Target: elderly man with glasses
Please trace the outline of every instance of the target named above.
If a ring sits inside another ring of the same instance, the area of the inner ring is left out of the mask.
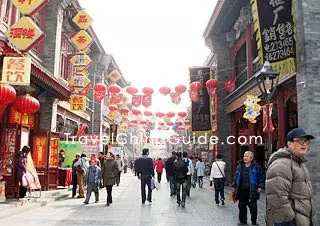
[[[268,225],[277,226],[311,226],[316,225],[315,214],[315,205],[313,197],[313,192],[308,170],[304,164],[307,160],[305,156],[308,150],[310,144],[310,140],[315,138],[311,135],[308,135],[302,128],[296,128],[289,132],[287,136],[287,144],[288,146],[275,152],[270,158],[268,164],[268,169],[266,175],[267,215],[267,219]]]

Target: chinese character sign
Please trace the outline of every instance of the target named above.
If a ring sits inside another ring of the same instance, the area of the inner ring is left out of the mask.
[[[45,37],[45,36],[38,26],[34,23],[32,19],[28,17],[22,17],[20,20],[11,27],[8,30],[5,34],[9,41],[11,43],[20,51],[29,51],[35,45]]]
[[[92,19],[89,14],[87,14],[84,10],[80,10],[82,11],[79,11],[77,15],[73,18],[73,22],[81,29],[82,29],[86,30],[91,24],[92,23]]]
[[[70,110],[73,111],[85,111],[86,109],[86,96],[74,95],[73,94],[70,98]]]
[[[49,162],[49,167],[58,167],[59,151],[59,139],[55,138],[51,138],[50,144],[50,148],[49,153],[50,153],[49,157],[50,155]]]
[[[85,30],[81,30],[71,39],[72,41],[79,51],[85,50],[87,48],[92,44],[93,40],[90,36]]]
[[[295,64],[296,52],[295,27],[293,17],[292,0],[264,0],[266,1],[253,0],[252,8],[254,20],[255,21],[254,28],[257,33],[257,40],[259,49],[258,51],[260,58],[270,62],[272,67],[283,74],[293,74],[296,70],[296,62]]]
[[[196,135],[205,135],[205,133],[209,133],[211,132],[211,128],[210,105],[210,98],[206,90],[206,83],[210,78],[210,68],[208,67],[196,67],[194,68],[189,68],[190,79],[190,83],[195,82],[200,82],[202,83],[202,87],[199,91],[199,100],[196,102],[192,101],[191,108],[191,115],[192,117],[191,122],[192,131],[196,133]]]
[[[45,137],[40,136],[36,136],[34,137],[33,138],[33,157],[35,166],[37,166],[44,167],[46,164],[46,152],[47,154],[46,145],[47,138]]]
[[[0,82],[13,85],[22,85],[29,86],[30,84],[31,63],[31,59],[26,57],[4,57],[2,75],[2,81]]]
[[[31,16],[33,15],[48,3],[48,0],[11,0],[11,1],[19,10],[22,14]]]

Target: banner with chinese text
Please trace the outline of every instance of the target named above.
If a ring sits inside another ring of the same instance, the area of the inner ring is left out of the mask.
[[[202,89],[199,90],[199,100],[196,102],[192,101],[191,106],[191,124],[192,132],[195,133],[196,137],[203,136],[208,135],[206,136],[211,136],[212,132],[211,130],[210,99],[206,89],[206,83],[210,78],[210,67],[197,67],[193,68],[189,68],[190,84],[193,82],[202,82]]]
[[[51,138],[50,142],[49,159],[49,167],[58,167],[59,153],[59,139],[57,138]]]
[[[70,98],[70,110],[73,111],[85,111],[86,109],[86,96],[75,95],[71,95]]]
[[[2,74],[2,78],[1,82],[6,84],[15,85],[20,85],[29,86],[30,84],[31,64],[31,59],[26,57],[4,57],[3,64]]]
[[[45,167],[46,163],[46,157],[47,149],[46,151],[47,143],[46,145],[47,138],[44,136],[34,136],[33,139],[33,153],[34,165],[38,167]]]
[[[289,75],[296,72],[296,49],[295,26],[293,18],[293,0],[269,0],[267,1],[251,0],[252,9],[254,24],[254,30],[256,33],[256,37],[258,52],[260,59],[260,64],[262,65],[264,61],[269,61],[273,69],[281,73],[281,75]]]

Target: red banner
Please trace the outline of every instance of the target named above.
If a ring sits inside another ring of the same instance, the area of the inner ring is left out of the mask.
[[[57,138],[52,138],[50,142],[50,152],[49,167],[58,167],[59,151],[59,139]]]
[[[231,78],[231,79],[224,82],[224,84],[226,88],[227,91],[231,93],[232,92],[234,91],[236,87],[235,80],[236,79]]]
[[[132,106],[137,107],[141,105],[142,100],[142,96],[140,95],[132,95]]]
[[[143,95],[142,98],[142,105],[146,108],[150,107],[152,103],[152,96],[150,95]]]
[[[35,166],[37,166],[44,167],[46,163],[46,137],[35,136],[34,138],[33,136],[33,157]]]
[[[272,112],[273,104],[267,104],[269,105],[262,106],[263,112],[263,132],[267,133],[268,131],[267,114],[267,107],[269,107],[269,131],[272,132],[274,131],[274,127],[272,121]]]
[[[170,93],[171,99],[173,103],[178,105],[180,103],[181,99],[180,94],[178,93]]]

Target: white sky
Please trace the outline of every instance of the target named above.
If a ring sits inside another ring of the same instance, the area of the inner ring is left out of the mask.
[[[158,88],[165,85],[174,90],[174,87],[179,84],[185,84],[188,88],[188,67],[197,66],[202,66],[210,52],[205,45],[202,35],[204,31],[216,4],[216,0],[111,0],[80,0],[81,5],[94,21],[92,25],[100,41],[104,47],[106,52],[113,55],[120,69],[126,80],[131,81],[133,86],[141,89],[145,86],[149,86],[155,89],[155,93],[153,96],[153,106],[147,110],[168,112],[169,110],[177,112],[180,109],[184,109],[190,104],[187,92],[182,95],[182,101],[178,106],[173,104],[169,96],[164,96],[158,93]],[[144,110],[143,106],[140,110]]]

